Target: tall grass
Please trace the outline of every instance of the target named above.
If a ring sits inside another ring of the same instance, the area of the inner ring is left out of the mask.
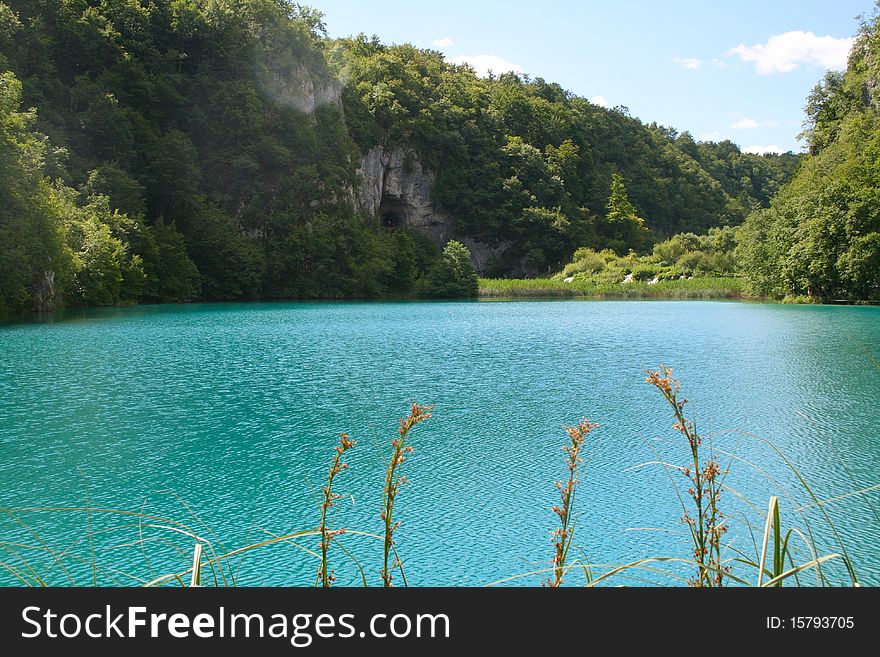
[[[479,296],[485,298],[537,298],[574,297],[620,299],[736,299],[744,297],[741,279],[733,277],[700,277],[692,279],[660,281],[654,285],[641,281],[624,284],[597,283],[591,280],[575,280],[567,284],[563,280],[547,278],[535,279],[479,279]]]

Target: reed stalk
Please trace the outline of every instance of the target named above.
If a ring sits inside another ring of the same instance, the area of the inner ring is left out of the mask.
[[[721,548],[721,538],[727,530],[723,515],[718,506],[722,488],[720,478],[722,470],[713,453],[704,462],[700,452],[703,441],[697,430],[695,421],[687,419],[683,412],[688,400],[680,397],[681,389],[680,382],[672,377],[672,369],[662,365],[656,370],[647,370],[646,382],[657,388],[671,408],[675,417],[673,428],[685,437],[690,449],[691,463],[679,469],[692,484],[688,491],[694,503],[696,518],[685,512],[682,521],[688,526],[693,544],[693,557],[698,566],[697,577],[689,582],[694,587],[722,587],[730,567],[722,565]]]
[[[566,560],[574,537],[575,523],[573,519],[573,505],[576,489],[579,482],[578,474],[582,460],[580,454],[586,440],[587,435],[600,426],[583,418],[577,425],[565,427],[570,443],[563,448],[566,454],[565,462],[568,472],[568,480],[564,483],[556,481],[556,486],[560,493],[561,505],[552,506],[552,511],[559,517],[560,525],[552,534],[554,547],[553,568],[552,576],[548,577],[544,582],[546,586],[557,588],[562,584],[566,570]]]
[[[392,441],[392,456],[387,466],[383,496],[383,509],[381,516],[384,526],[383,555],[383,566],[380,573],[384,588],[393,586],[393,572],[396,567],[402,569],[402,563],[394,547],[394,534],[401,522],[394,520],[394,509],[397,496],[402,485],[406,483],[406,479],[400,472],[408,454],[413,453],[413,448],[406,442],[410,432],[417,425],[431,417],[432,405],[421,405],[413,403],[409,415],[401,419],[398,434]],[[390,560],[393,552],[393,561]]]
[[[339,473],[348,468],[347,464],[342,461],[344,454],[357,444],[347,434],[342,433],[338,444],[335,449],[335,455],[333,463],[328,472],[327,484],[322,488],[321,517],[319,526],[320,538],[320,550],[321,562],[318,574],[318,582],[323,587],[330,587],[335,578],[332,572],[328,567],[328,555],[331,543],[335,536],[344,533],[344,529],[330,530],[327,524],[327,517],[336,500],[341,499],[341,495],[333,492],[333,486],[335,478]]]

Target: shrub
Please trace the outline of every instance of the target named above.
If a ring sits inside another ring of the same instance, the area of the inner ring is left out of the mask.
[[[701,249],[701,238],[693,233],[683,233],[674,236],[667,240],[656,244],[653,249],[653,254],[665,264],[671,264],[675,263],[684,255],[697,250]]]
[[[447,244],[440,257],[429,270],[423,292],[427,296],[438,298],[465,298],[477,296],[479,284],[476,271],[470,261],[470,250],[463,244],[452,239]]]
[[[580,273],[596,274],[606,268],[606,259],[600,254],[589,248],[580,248],[575,252],[572,262],[565,266],[563,270],[563,276],[568,277]]]
[[[612,250],[607,248],[600,251],[599,254],[603,259],[607,263],[611,263],[616,261],[620,257]]]
[[[711,256],[701,251],[694,251],[681,256],[676,263],[676,268],[682,272],[682,274],[705,273],[713,271],[714,267]]]
[[[632,268],[631,272],[635,281],[648,281],[652,280],[657,276],[660,269],[658,266],[649,264],[641,264]]]

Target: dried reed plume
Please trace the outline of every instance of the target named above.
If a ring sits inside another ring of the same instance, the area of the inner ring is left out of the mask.
[[[600,426],[586,419],[582,419],[576,426],[565,427],[567,433],[571,443],[563,448],[567,455],[565,461],[568,471],[568,479],[566,483],[556,482],[556,487],[560,492],[561,506],[553,506],[552,511],[560,518],[560,526],[552,533],[555,552],[553,559],[553,576],[545,580],[544,584],[550,587],[558,587],[562,584],[566,568],[566,560],[573,539],[575,526],[572,517],[572,510],[575,490],[579,482],[578,475],[579,466],[582,461],[580,453],[588,434]]]
[[[717,505],[720,495],[722,470],[712,453],[705,462],[701,462],[700,449],[702,438],[697,432],[695,422],[684,418],[685,398],[679,399],[681,389],[679,381],[672,378],[672,369],[662,365],[655,371],[647,370],[646,382],[656,387],[672,409],[676,420],[672,426],[688,440],[692,461],[690,465],[679,468],[692,484],[688,491],[696,506],[696,519],[686,512],[681,521],[688,526],[693,542],[693,555],[698,567],[697,577],[689,582],[691,586],[700,587],[723,586],[724,577],[729,573],[729,568],[721,563],[721,538],[727,530],[723,516]]]
[[[335,579],[333,572],[328,569],[328,554],[331,542],[336,535],[344,533],[345,529],[330,530],[327,526],[327,515],[336,500],[341,499],[341,495],[333,492],[334,479],[340,472],[348,467],[342,460],[343,455],[357,444],[351,440],[347,434],[341,432],[339,444],[335,447],[335,457],[332,465],[329,470],[327,484],[322,488],[321,517],[319,529],[320,533],[321,563],[316,583],[328,588]]]
[[[381,514],[384,525],[383,564],[380,574],[385,587],[392,587],[393,572],[395,568],[403,568],[394,546],[393,536],[400,523],[394,521],[394,507],[396,498],[401,486],[406,483],[406,479],[401,473],[401,467],[406,459],[406,455],[413,452],[413,448],[406,443],[409,432],[420,423],[430,418],[433,405],[421,405],[413,403],[408,417],[401,419],[398,434],[391,442],[393,449],[392,456],[387,467],[385,485],[383,495],[384,508]],[[389,567],[390,554],[394,551],[394,560]]]

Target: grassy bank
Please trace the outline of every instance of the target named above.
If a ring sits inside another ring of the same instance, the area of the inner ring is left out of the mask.
[[[556,278],[526,279],[479,279],[479,296],[485,298],[522,297],[562,297],[656,299],[737,299],[743,296],[741,279],[734,277],[707,277],[679,280],[662,280],[652,285],[645,281],[634,281],[630,283],[599,283],[590,279],[577,279],[568,283]]]

